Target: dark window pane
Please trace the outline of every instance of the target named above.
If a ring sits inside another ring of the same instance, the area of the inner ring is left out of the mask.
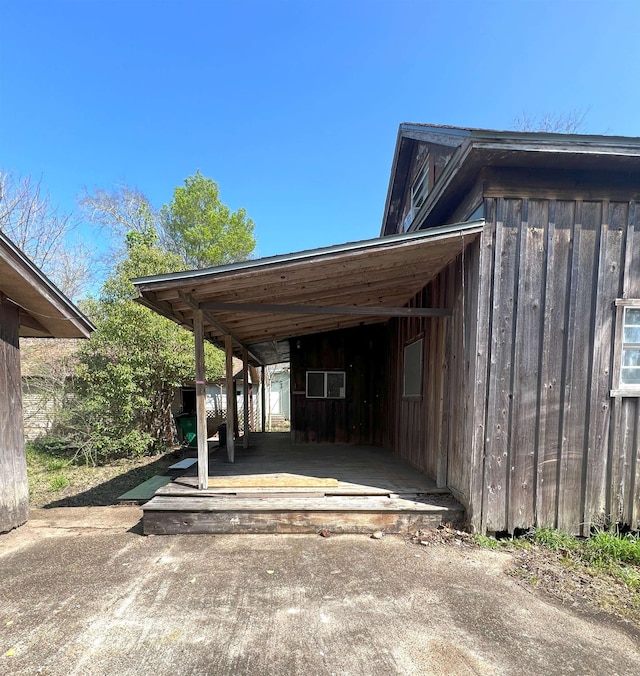
[[[324,388],[325,382],[325,376],[324,372],[307,372],[307,397],[321,398],[325,396],[325,392]]]
[[[423,341],[421,339],[405,347],[404,356],[404,396],[420,396],[421,392],[422,370],[422,349]]]

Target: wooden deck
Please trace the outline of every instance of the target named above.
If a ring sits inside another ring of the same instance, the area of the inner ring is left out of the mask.
[[[376,530],[393,533],[434,527],[443,522],[460,521],[464,515],[462,507],[454,501],[446,489],[437,488],[435,483],[390,452],[380,448],[342,445],[315,445],[291,446],[288,433],[252,434],[250,449],[236,448],[236,463],[228,463],[223,449],[213,451],[209,463],[209,490],[198,490],[195,467],[156,491],[155,496],[143,506],[144,534],[213,533],[311,533],[326,529],[333,533],[369,533]]]

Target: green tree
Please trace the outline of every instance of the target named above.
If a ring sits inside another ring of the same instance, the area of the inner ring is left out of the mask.
[[[131,231],[127,237],[127,254],[104,284],[100,298],[86,304],[84,308],[96,325],[96,331],[82,348],[65,417],[61,422],[62,429],[69,442],[87,462],[97,463],[120,457],[141,455],[160,450],[173,442],[171,406],[175,390],[185,381],[193,378],[194,368],[193,334],[133,301],[134,288],[130,280],[134,277],[173,272],[184,267],[181,258],[158,247],[158,236],[153,226],[139,231]],[[223,373],[223,354],[208,343],[205,351],[207,378],[214,379]]]
[[[162,208],[161,216],[165,247],[180,255],[188,267],[201,268],[246,260],[255,249],[254,223],[246,214],[245,210],[241,208],[233,213],[220,199],[218,185],[212,180],[202,176],[199,171],[185,179],[185,185],[177,187],[174,191],[173,200]]]

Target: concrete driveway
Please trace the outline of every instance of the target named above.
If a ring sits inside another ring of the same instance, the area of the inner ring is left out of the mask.
[[[130,507],[35,509],[27,526],[0,537],[0,674],[302,674],[309,676],[324,674],[640,674],[639,636],[634,630],[554,605],[503,574],[508,555],[451,546],[421,547],[391,535],[376,541],[365,536],[173,536],[143,537],[138,532],[139,509]]]

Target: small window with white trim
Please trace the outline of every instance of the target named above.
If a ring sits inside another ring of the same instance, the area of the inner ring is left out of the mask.
[[[617,307],[616,328],[615,363],[614,380],[614,390],[612,394],[620,396],[640,396],[640,299],[620,299],[615,302]]]
[[[306,398],[345,399],[345,372],[341,371],[307,371],[306,376]]]
[[[423,339],[421,338],[405,346],[404,351],[403,384],[403,397],[421,397]]]

